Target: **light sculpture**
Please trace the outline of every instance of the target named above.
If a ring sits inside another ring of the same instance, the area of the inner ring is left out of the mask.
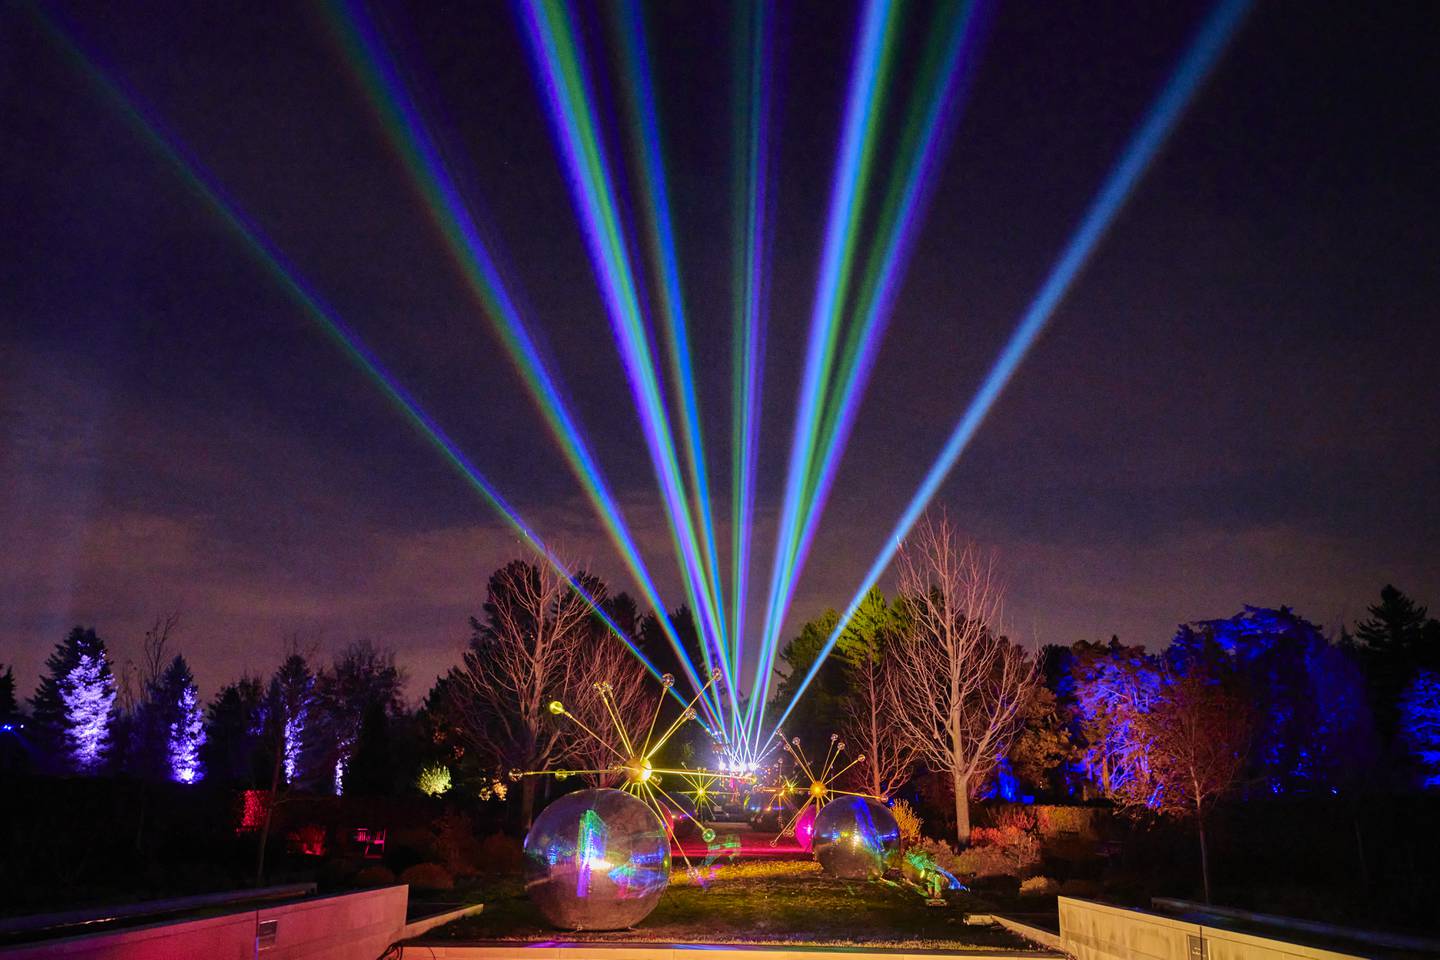
[[[777,792],[777,796],[782,796],[799,804],[771,843],[774,847],[782,837],[791,836],[805,849],[810,849],[814,823],[818,811],[837,796],[867,797],[867,795],[837,788],[834,783],[847,771],[866,758],[860,754],[842,766],[838,766],[847,746],[836,734],[832,734],[823,765],[813,767],[806,757],[798,737],[782,744],[798,768],[800,779],[794,786],[793,791]]]
[[[696,718],[695,705],[722,676],[717,668],[706,684],[667,727],[657,735],[656,728],[664,698],[659,698],[644,737],[635,736],[627,728],[615,703],[613,688],[607,681],[596,682],[594,689],[612,725],[613,737],[607,740],[555,699],[548,705],[551,713],[572,723],[611,754],[615,761],[606,767],[593,769],[513,770],[510,774],[512,781],[527,776],[552,776],[562,780],[572,776],[617,776],[621,781],[620,791],[637,799],[651,811],[667,833],[673,833],[674,821],[684,820],[696,828],[707,844],[715,839],[715,833],[692,812],[691,805],[680,800],[661,785],[666,776],[682,778],[688,783],[710,781],[733,776],[719,771],[683,768],[663,768],[654,766],[656,754],[685,723]],[[667,673],[660,680],[667,689],[674,685],[674,677]],[[688,868],[694,870],[684,852],[679,850]]]

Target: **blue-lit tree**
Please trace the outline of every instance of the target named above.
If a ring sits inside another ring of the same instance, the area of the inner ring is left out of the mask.
[[[1257,706],[1247,776],[1272,793],[1335,792],[1354,786],[1375,755],[1373,727],[1359,667],[1352,654],[1329,643],[1317,626],[1284,607],[1277,609],[1248,606],[1234,617],[1182,625],[1166,654],[1166,661],[1178,675],[1200,671],[1212,676],[1227,675],[1244,698]]]
[[[1071,650],[1071,674],[1066,685],[1065,695],[1073,701],[1081,744],[1078,767],[1103,795],[1111,795],[1136,777],[1144,778],[1148,761],[1145,738],[1139,732],[1139,722],[1149,712],[1160,693],[1160,663],[1140,646],[1125,646],[1114,637],[1108,644],[1079,642]]]
[[[293,650],[286,658],[271,681],[267,707],[272,734],[272,741],[278,754],[278,768],[286,783],[294,784],[301,774],[302,758],[315,697],[315,678],[304,656]]]
[[[1415,678],[1400,699],[1401,734],[1420,768],[1422,785],[1428,789],[1440,788],[1440,674],[1423,669]]]

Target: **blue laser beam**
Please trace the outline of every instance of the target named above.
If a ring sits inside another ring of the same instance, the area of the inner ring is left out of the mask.
[[[446,459],[517,535],[567,579],[572,588],[654,677],[662,675],[611,618],[600,603],[537,534],[451,438],[382,363],[355,330],[333,310],[247,212],[227,194],[219,182],[118,74],[101,66],[98,57],[86,50],[67,27],[39,9],[32,9],[35,18],[56,43],[168,160],[194,192],[241,238],[258,261],[345,354]],[[672,695],[683,704],[685,698],[671,687]]]
[[[786,720],[868,592],[874,586],[984,420],[986,416],[1115,219],[1200,86],[1236,32],[1250,6],[1250,0],[1221,0],[1211,11],[1170,78],[1136,130],[1060,256],[915,493],[815,661],[774,726],[777,730]],[[773,728],[765,740],[775,735]]]
[[[546,422],[561,451],[646,600],[657,610],[657,618],[687,680],[699,691],[704,684],[666,614],[657,589],[595,459],[521,315],[520,311],[483,239],[440,148],[400,74],[398,61],[388,52],[373,21],[361,3],[330,3],[331,20],[345,53],[382,120],[385,133],[408,170],[420,196],[425,201],[456,264]]]

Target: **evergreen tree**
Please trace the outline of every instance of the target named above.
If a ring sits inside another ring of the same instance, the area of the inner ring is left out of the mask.
[[[1368,608],[1370,619],[1357,623],[1354,635],[1356,642],[1371,654],[1396,655],[1411,659],[1434,653],[1425,649],[1428,643],[1434,643],[1432,620],[1428,616],[1427,608],[1420,606],[1392,585],[1386,585],[1381,592],[1381,602]]]
[[[387,718],[399,715],[404,709],[402,697],[406,674],[396,666],[394,651],[376,648],[366,639],[347,646],[335,659],[330,669],[321,673],[316,680],[316,696],[322,736],[313,742],[318,768],[333,771],[333,789],[337,795],[344,792],[346,779],[353,761],[363,721],[369,712],[377,710]]]
[[[199,754],[205,740],[203,714],[192,672],[183,657],[177,654],[161,675],[152,692],[151,705],[163,733],[166,772],[169,778],[180,783],[195,783],[204,776]]]
[[[207,735],[201,754],[207,775],[228,784],[255,784],[264,781],[260,764],[261,745],[265,716],[264,688],[259,678],[244,677],[223,687],[207,708]]]
[[[18,714],[18,706],[15,695],[15,680],[12,668],[7,666],[0,675],[0,718],[8,718]]]
[[[271,680],[267,708],[269,727],[266,739],[280,751],[280,767],[285,782],[293,785],[303,774],[302,766],[305,746],[311,738],[309,728],[314,704],[316,679],[304,656],[295,651],[287,657]]]
[[[62,772],[96,773],[109,750],[116,686],[105,645],[92,628],[83,628],[76,626],[46,659],[46,670],[32,700],[33,740],[42,753],[47,768]]]
[[[1440,671],[1440,623],[1428,616],[1428,611],[1392,585],[1387,585],[1381,592],[1380,602],[1368,608],[1370,618],[1355,625],[1354,646],[1366,670],[1377,727],[1390,745],[1394,756],[1404,752],[1400,699],[1420,670]]]

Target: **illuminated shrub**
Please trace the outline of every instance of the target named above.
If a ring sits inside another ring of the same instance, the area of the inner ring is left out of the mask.
[[[454,880],[449,871],[438,863],[421,863],[410,867],[400,874],[399,882],[407,884],[414,890],[451,890],[454,886]]]
[[[1021,881],[1018,894],[1022,897],[1045,897],[1057,895],[1061,885],[1055,879],[1043,876],[1034,876]]]
[[[921,839],[921,829],[923,821],[906,800],[896,800],[891,807],[891,812],[897,822],[903,847],[908,849],[919,843]]]
[[[417,785],[420,791],[428,796],[437,797],[443,795],[451,789],[452,779],[450,770],[447,765],[435,764],[426,767],[421,771],[417,780]]]
[[[1040,862],[1040,841],[1033,832],[1014,826],[988,828],[977,827],[972,832],[972,845],[957,855],[957,874],[980,877],[1006,876],[1011,877],[1024,877],[1033,872]]]

